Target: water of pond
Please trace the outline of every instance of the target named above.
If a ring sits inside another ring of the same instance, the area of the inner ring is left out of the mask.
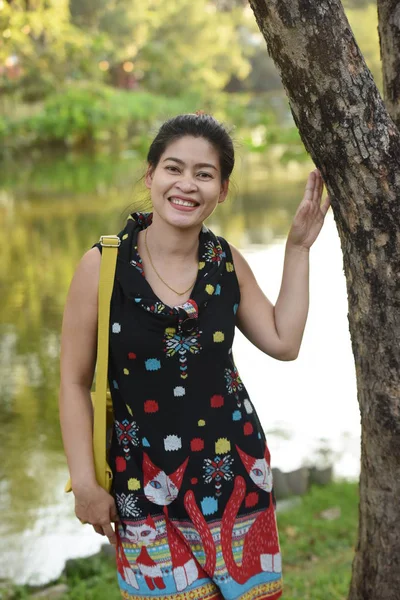
[[[104,540],[74,518],[72,497],[62,493],[67,471],[62,449],[58,420],[59,342],[63,307],[70,280],[80,256],[103,234],[120,231],[133,199],[142,195],[136,184],[144,165],[132,154],[115,158],[107,156],[92,158],[71,156],[33,165],[23,165],[2,175],[0,183],[0,219],[2,231],[7,233],[7,243],[3,244],[0,277],[2,308],[0,319],[0,437],[1,441],[0,484],[0,578],[11,577],[17,582],[44,583],[59,575],[67,558],[95,553]],[[237,332],[234,349],[236,363],[266,431],[274,466],[287,471],[308,463],[334,462],[336,476],[357,478],[359,473],[360,429],[354,365],[347,319],[347,298],[340,245],[331,210],[321,234],[312,248],[310,258],[310,309],[300,355],[295,362],[279,362],[263,354]],[[302,194],[310,165],[301,174],[294,168],[279,169],[262,159],[241,155],[235,173],[235,189],[230,199],[215,212],[207,225],[243,251],[267,296],[275,303],[279,291],[283,265],[285,237]]]

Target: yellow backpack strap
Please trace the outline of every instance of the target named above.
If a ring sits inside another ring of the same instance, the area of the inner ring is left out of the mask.
[[[93,448],[95,469],[97,482],[105,489],[109,489],[109,469],[107,463],[106,438],[106,404],[108,369],[110,310],[110,302],[113,288],[118,248],[122,242],[117,235],[100,236],[100,243],[103,249],[101,262],[98,299],[98,324],[97,359],[95,391],[92,395],[94,403]]]

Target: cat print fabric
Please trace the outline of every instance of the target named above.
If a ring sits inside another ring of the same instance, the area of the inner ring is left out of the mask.
[[[232,348],[240,292],[229,245],[204,226],[199,236],[199,272],[190,300],[180,306],[168,307],[156,296],[147,282],[137,247],[138,232],[151,224],[152,213],[132,213],[122,231],[111,303],[110,330],[109,380],[115,419],[109,459],[114,474],[113,491],[120,519],[117,531],[117,563],[118,579],[122,597],[129,600],[152,598],[190,600],[230,599],[235,600],[279,599],[282,594],[282,571],[270,454],[260,422],[235,365]]]

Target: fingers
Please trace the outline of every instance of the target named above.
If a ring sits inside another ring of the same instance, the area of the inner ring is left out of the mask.
[[[116,544],[116,536],[111,524],[106,524],[102,525],[92,525],[96,533],[103,536],[107,536],[111,544],[114,545]]]
[[[93,529],[96,530],[94,531],[100,535],[105,536],[105,532],[104,534],[102,527],[98,525],[93,525]]]
[[[314,194],[314,191],[316,183],[316,176],[315,171],[314,171],[309,174],[309,176],[306,185],[303,201],[310,201],[312,202]]]
[[[315,186],[314,193],[314,201],[317,205],[319,207],[323,191],[324,182],[320,173],[319,170],[316,170],[317,181]]]
[[[108,537],[109,541],[112,545],[116,545],[116,536],[114,531],[110,523],[106,524],[103,524],[102,527],[103,530],[105,535]]]
[[[115,503],[114,503],[110,510],[110,516],[111,522],[119,522],[120,520],[119,516],[116,509]]]
[[[315,170],[310,173],[306,188],[309,194],[313,194],[311,199],[314,208],[319,209],[324,189],[325,184],[320,171],[317,167]],[[321,209],[325,215],[330,205],[329,195]]]

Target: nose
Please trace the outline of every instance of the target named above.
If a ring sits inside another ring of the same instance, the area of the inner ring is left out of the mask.
[[[184,175],[180,180],[176,182],[176,187],[182,191],[184,193],[186,193],[197,190],[197,186],[196,182],[191,175]]]

